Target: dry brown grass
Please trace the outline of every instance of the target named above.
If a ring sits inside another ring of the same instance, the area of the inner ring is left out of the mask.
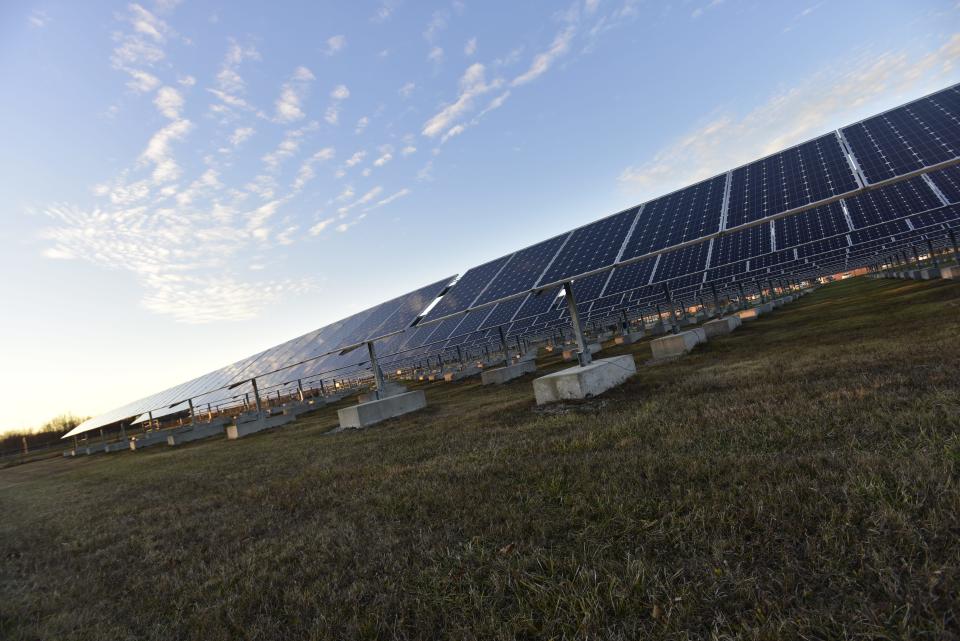
[[[72,461],[48,461],[0,471],[0,637],[11,639],[409,639],[658,638],[827,639],[960,638],[960,396],[960,285],[948,282],[857,281],[834,284],[671,363],[645,368],[627,384],[595,400],[540,412],[534,407],[529,377],[494,390],[471,383],[429,385],[429,409],[368,430],[325,435],[337,423],[332,408],[291,426],[235,442],[215,441]],[[647,359],[648,346],[633,346],[639,363]]]

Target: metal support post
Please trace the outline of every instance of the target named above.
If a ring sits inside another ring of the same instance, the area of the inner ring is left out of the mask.
[[[937,259],[934,253],[934,250],[931,239],[927,239],[927,243],[929,255],[933,268],[938,268],[939,264]]]
[[[579,314],[573,292],[571,282],[567,281],[564,285],[564,291],[572,326],[578,349],[578,362],[581,367],[588,365],[592,362],[592,357],[583,337]]]
[[[383,388],[383,376],[378,363],[373,341],[368,341],[367,344],[368,354],[374,378],[375,388],[374,392],[375,398],[380,399]]]
[[[263,418],[264,415],[258,388],[255,377],[250,380],[252,385],[255,401],[258,418]]]

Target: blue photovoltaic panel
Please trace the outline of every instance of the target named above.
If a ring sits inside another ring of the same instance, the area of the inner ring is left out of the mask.
[[[492,311],[484,321],[480,328],[481,329],[491,328],[507,324],[510,322],[524,301],[523,297],[499,303],[494,306]]]
[[[727,229],[830,197],[850,192],[858,187],[852,170],[836,135],[831,133],[755,162],[733,170],[727,218]]]
[[[574,281],[572,286],[574,297],[578,304],[590,302],[600,297],[604,292],[604,286],[610,278],[610,274],[607,271]]]
[[[864,229],[855,231],[850,234],[855,245],[857,245],[878,239],[887,238],[896,234],[905,232],[909,230],[908,225],[903,221],[897,221],[878,225]]]
[[[496,275],[513,254],[510,254],[470,269],[457,281],[425,318],[424,323],[470,308],[477,297]]]
[[[910,217],[913,227],[922,229],[932,225],[949,222],[948,227],[955,227],[958,207],[952,206],[946,206],[936,210],[919,213]]]
[[[382,335],[403,329],[409,326],[428,305],[436,299],[453,277],[451,276],[398,298],[395,303],[396,311],[383,322],[376,330],[376,335]]]
[[[450,336],[451,345],[457,344],[461,344],[467,340],[466,335],[471,333],[478,329],[481,324],[491,311],[490,307],[467,313],[460,324],[456,328]]]
[[[956,85],[937,93],[842,129],[843,134],[868,181],[872,183],[928,167],[960,156],[960,90]]]
[[[930,177],[950,203],[960,203],[960,167],[955,166],[946,169],[933,172],[929,175]]]
[[[737,263],[743,264],[748,259],[760,256],[769,253],[772,249],[770,241],[770,227],[768,223],[759,226],[723,236],[714,240],[713,251],[711,258],[711,266],[721,267]]]
[[[906,215],[938,207],[941,203],[923,179],[918,177],[868,192],[845,200],[846,206],[854,225],[858,229],[870,225],[902,217]]]
[[[719,228],[726,174],[707,180],[645,204],[629,241],[621,258],[627,259],[716,232]]]
[[[495,300],[530,289],[535,286],[540,276],[551,262],[570,232],[550,239],[516,252],[509,262],[480,297],[476,304],[481,304]]]
[[[549,290],[542,291],[538,294],[528,296],[517,314],[516,318],[521,319],[540,315],[548,311],[558,300],[557,295],[561,288],[557,288]]]
[[[428,338],[428,342],[432,343],[437,341],[449,339],[455,333],[459,325],[469,316],[479,314],[486,315],[489,311],[485,309],[478,312],[468,313],[468,314],[454,317],[435,324],[436,329]],[[428,329],[433,326],[424,327],[424,329]]]
[[[551,283],[612,264],[616,258],[636,217],[638,206],[573,231],[569,239],[556,256],[549,268],[537,284]]]
[[[654,278],[654,282],[661,282],[682,277],[687,274],[705,270],[708,247],[708,243],[700,243],[661,255],[659,263]],[[697,278],[702,279],[702,274],[698,274]]]
[[[650,281],[654,266],[657,262],[657,258],[648,258],[632,264],[621,267],[615,269],[603,294],[605,296],[621,292],[633,290],[647,285]]]
[[[823,240],[819,240],[797,247],[797,254],[798,258],[802,259],[846,248],[848,243],[845,235],[833,238],[828,238]]]
[[[849,229],[845,219],[842,207],[838,202],[807,211],[801,214],[778,220],[774,222],[777,244],[777,248],[788,248],[793,247],[828,237],[846,233]]]

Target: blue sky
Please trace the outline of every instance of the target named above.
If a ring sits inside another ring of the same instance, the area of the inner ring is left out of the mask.
[[[95,414],[185,380],[450,274],[959,80],[960,10],[955,0],[789,2],[588,0],[573,2],[414,2],[410,0],[329,3],[307,2],[17,2],[0,5],[0,120],[5,124],[0,154],[0,269],[5,312],[0,319],[0,430],[35,425],[63,411]]]

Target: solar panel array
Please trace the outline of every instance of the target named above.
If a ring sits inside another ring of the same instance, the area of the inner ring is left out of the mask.
[[[472,268],[457,280],[416,327],[409,327],[452,279],[445,279],[85,423],[86,430],[205,393],[207,400],[230,397],[224,386],[256,376],[267,387],[344,368],[363,368],[365,353],[336,354],[337,347],[378,338],[378,352],[411,360],[463,347],[499,341],[501,327],[510,337],[570,322],[557,284],[570,280],[583,319],[650,307],[668,298],[695,298],[713,286],[723,287],[792,275],[815,276],[835,267],[862,263],[926,237],[939,241],[960,215],[960,167],[932,168],[960,161],[960,84],[774,154]]]
[[[223,388],[256,377],[262,389],[363,361],[365,354],[340,354],[336,351],[344,347],[409,327],[419,315],[447,286],[454,277],[448,277],[271,348],[227,366],[88,420],[70,432],[79,433],[151,411],[156,418],[181,409],[188,399],[194,398],[196,405],[217,404],[233,397],[237,393]],[[281,372],[276,369],[292,365]]]

